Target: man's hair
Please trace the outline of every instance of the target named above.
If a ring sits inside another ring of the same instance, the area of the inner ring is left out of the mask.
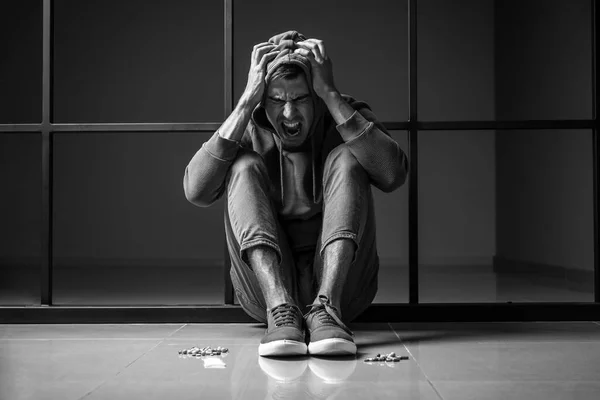
[[[286,79],[292,80],[299,76],[304,74],[304,71],[299,65],[291,63],[285,63],[278,66],[274,72],[271,77],[271,81],[281,78]]]

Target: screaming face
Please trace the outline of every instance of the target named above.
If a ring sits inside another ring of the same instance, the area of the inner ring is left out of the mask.
[[[275,129],[285,148],[292,148],[301,146],[308,137],[312,123],[314,114],[313,103],[304,73],[290,79],[285,77],[276,79],[270,82],[267,89],[267,95],[265,103],[266,114],[269,121]]]

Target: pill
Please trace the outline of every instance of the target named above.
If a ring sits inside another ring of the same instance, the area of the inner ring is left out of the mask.
[[[410,358],[407,356],[403,356],[399,357],[399,360],[407,360]]]
[[[394,360],[395,359],[391,357],[388,357],[384,360],[387,362],[393,362]]]
[[[392,352],[387,356],[391,357],[395,357],[396,356],[395,352]]]

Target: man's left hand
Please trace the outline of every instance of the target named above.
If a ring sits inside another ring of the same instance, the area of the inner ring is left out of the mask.
[[[311,64],[313,83],[313,87],[316,94],[324,100],[330,94],[337,91],[334,83],[333,74],[333,69],[331,60],[328,56],[326,51],[324,41],[313,38],[298,42],[295,44],[299,47],[293,51],[308,58]]]

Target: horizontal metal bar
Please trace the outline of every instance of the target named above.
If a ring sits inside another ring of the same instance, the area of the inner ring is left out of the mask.
[[[523,321],[596,321],[600,312],[600,304],[594,303],[487,303],[483,304],[463,303],[450,303],[446,304],[372,304],[355,322],[478,322]],[[0,307],[0,323],[5,324],[28,323],[165,323],[243,323],[256,322],[246,314],[240,306],[232,305],[217,306],[135,307],[91,307],[79,306],[21,307]]]
[[[520,129],[593,129],[596,125],[595,120],[531,120],[529,121],[432,121],[428,122],[422,121],[413,123],[405,121],[382,122],[387,130],[408,130],[413,127],[418,130],[497,130]],[[214,132],[221,126],[221,122],[215,123],[104,123],[82,124],[50,124],[51,132],[77,132],[84,133],[89,132],[100,133],[105,132],[109,133],[118,132],[149,132],[190,131]],[[27,132],[40,132],[44,126],[40,124],[0,124],[0,133]]]
[[[40,133],[43,128],[42,124],[0,124],[0,134],[3,133]]]
[[[215,132],[223,123],[94,123],[92,124],[53,124],[51,128],[53,132],[73,132],[84,133],[91,132],[98,133],[105,132],[109,133],[120,132],[159,132],[182,131],[192,131]]]
[[[499,130],[522,129],[593,129],[596,124],[594,120],[529,120],[527,121],[451,121],[439,122],[435,121],[429,122],[416,122],[416,129],[421,130]]]

